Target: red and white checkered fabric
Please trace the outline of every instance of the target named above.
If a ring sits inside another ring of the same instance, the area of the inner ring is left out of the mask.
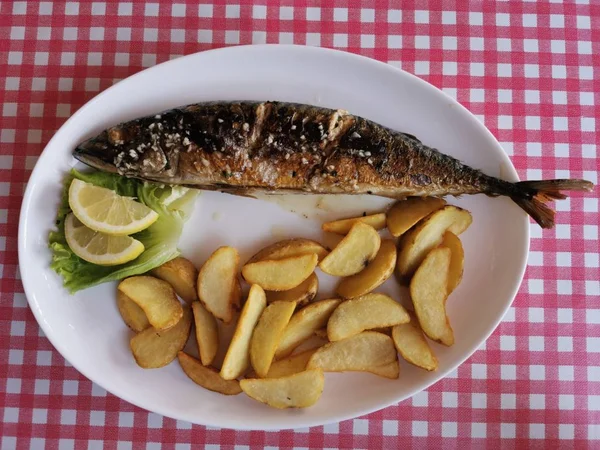
[[[600,447],[600,295],[598,191],[557,203],[557,228],[544,232],[532,225],[531,255],[525,279],[507,318],[477,353],[447,378],[409,400],[371,415],[325,427],[277,432],[240,432],[195,426],[147,413],[109,394],[80,375],[49,345],[28,308],[17,268],[17,234],[19,211],[25,184],[41,150],[67,117],[100,91],[145,67],[186,54],[227,45],[258,43],[292,43],[333,47],[369,56],[403,68],[440,87],[476,114],[499,139],[523,178],[556,177],[583,177],[596,183],[599,168],[597,122],[600,116],[600,2],[587,0],[508,2],[422,1],[394,2],[386,0],[355,0],[349,8],[342,0],[306,0],[294,6],[291,0],[254,5],[248,0],[226,5],[224,0],[198,5],[191,1],[118,2],[113,1],[73,2],[1,1],[0,6],[0,393],[1,449],[190,448],[224,449],[269,448],[394,448],[413,447],[568,448]]]

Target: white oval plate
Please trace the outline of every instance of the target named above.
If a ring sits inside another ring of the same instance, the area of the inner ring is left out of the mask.
[[[20,269],[27,298],[38,322],[52,344],[78,371],[110,392],[135,405],[166,416],[208,426],[242,429],[276,429],[314,426],[356,417],[398,403],[441,379],[471,355],[494,330],[509,307],[519,287],[525,269],[529,242],[528,217],[509,200],[480,195],[448,200],[473,212],[474,224],[461,236],[465,249],[465,279],[448,301],[450,319],[455,332],[455,346],[447,348],[434,344],[440,367],[433,374],[401,362],[401,376],[397,381],[359,373],[327,374],[324,394],[315,406],[301,410],[275,410],[242,395],[227,397],[202,389],[186,377],[176,361],[163,369],[143,370],[134,363],[128,344],[130,333],[119,316],[115,302],[115,284],[100,285],[71,296],[63,289],[61,280],[49,267],[51,256],[46,244],[60,198],[62,176],[76,163],[70,154],[77,143],[116,123],[184,104],[209,100],[275,100],[300,102],[347,110],[393,128],[413,134],[426,143],[492,175],[514,181],[518,178],[510,161],[490,132],[462,106],[426,82],[383,63],[347,53],[311,47],[281,46],[241,46],[190,55],[147,69],[111,87],[86,104],[65,123],[48,144],[34,169],[26,191],[20,218],[19,239]],[[327,240],[320,230],[320,220],[363,210],[365,201],[347,202],[325,199],[316,218],[305,218],[282,207],[278,203],[211,192],[203,192],[179,242],[184,254],[199,266],[217,246],[225,244],[238,247],[243,261],[259,248],[282,237],[303,236]],[[398,286],[392,278],[380,290],[398,296]],[[333,281],[323,277],[321,298],[332,293]],[[381,200],[371,199],[367,209],[375,210],[383,205]]]

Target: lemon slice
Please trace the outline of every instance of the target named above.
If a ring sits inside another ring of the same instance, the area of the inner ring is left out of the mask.
[[[83,224],[76,218],[74,214],[71,213],[67,215],[65,222],[65,235],[67,243],[73,252],[78,256],[88,262],[99,265],[108,266],[122,264],[130,261],[138,257],[144,250],[144,245],[139,241],[127,236],[113,236],[94,231]]]
[[[158,214],[150,208],[128,197],[121,196],[109,189],[93,185],[74,178],[69,189],[69,204],[76,217],[85,225],[92,230],[116,236],[123,236],[133,234],[149,227],[158,219]]]

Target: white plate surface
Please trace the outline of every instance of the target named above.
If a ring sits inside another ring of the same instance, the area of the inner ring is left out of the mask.
[[[47,234],[52,227],[60,197],[62,177],[75,163],[70,153],[77,143],[118,122],[184,104],[209,100],[269,100],[292,101],[345,109],[393,128],[413,134],[426,143],[492,175],[515,181],[518,177],[508,158],[490,132],[457,102],[418,78],[387,65],[355,55],[318,48],[287,46],[251,46],[222,49],[190,55],[148,69],[119,83],[97,96],[69,119],[47,145],[28,183],[20,219],[19,242],[20,268],[27,298],[40,326],[57,350],[80,372],[110,392],[138,406],[166,416],[209,426],[243,429],[275,429],[314,426],[360,416],[406,399],[444,377],[473,353],[495,329],[514,298],[525,270],[529,241],[528,217],[508,199],[473,196],[448,200],[473,212],[474,224],[461,236],[465,249],[465,270],[463,282],[447,302],[456,342],[451,349],[433,344],[441,366],[433,374],[401,362],[401,378],[390,380],[360,373],[326,374],[326,385],[321,400],[313,407],[301,410],[275,410],[242,395],[227,397],[204,390],[186,378],[176,361],[164,369],[144,370],[136,365],[127,346],[130,334],[118,314],[115,301],[115,284],[105,284],[70,296],[62,287],[61,279],[49,268],[51,254],[47,247]],[[179,245],[184,254],[199,266],[218,245],[234,245],[240,250],[243,261],[262,246],[284,237],[303,236],[328,241],[320,230],[320,220],[382,207],[383,201],[323,199],[318,214],[297,214],[312,208],[300,205],[246,198],[205,191],[199,196],[193,216],[187,224]],[[322,277],[321,299],[333,293],[333,280]],[[401,296],[395,281],[390,280],[379,291]]]

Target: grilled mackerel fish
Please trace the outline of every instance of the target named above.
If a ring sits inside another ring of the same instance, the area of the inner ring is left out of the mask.
[[[320,194],[369,194],[401,199],[410,196],[438,196],[472,194],[485,194],[489,196],[508,196],[532,217],[543,229],[554,226],[554,211],[544,204],[548,201],[567,198],[561,191],[590,191],[594,185],[589,181],[573,179],[509,182],[490,176],[428,146],[412,135],[393,130],[343,110],[335,110],[308,105],[276,102],[243,102],[210,102],[187,105],[117,125],[80,144],[74,151],[75,158],[88,165],[100,170],[151,181],[247,195],[254,191],[292,191]]]

